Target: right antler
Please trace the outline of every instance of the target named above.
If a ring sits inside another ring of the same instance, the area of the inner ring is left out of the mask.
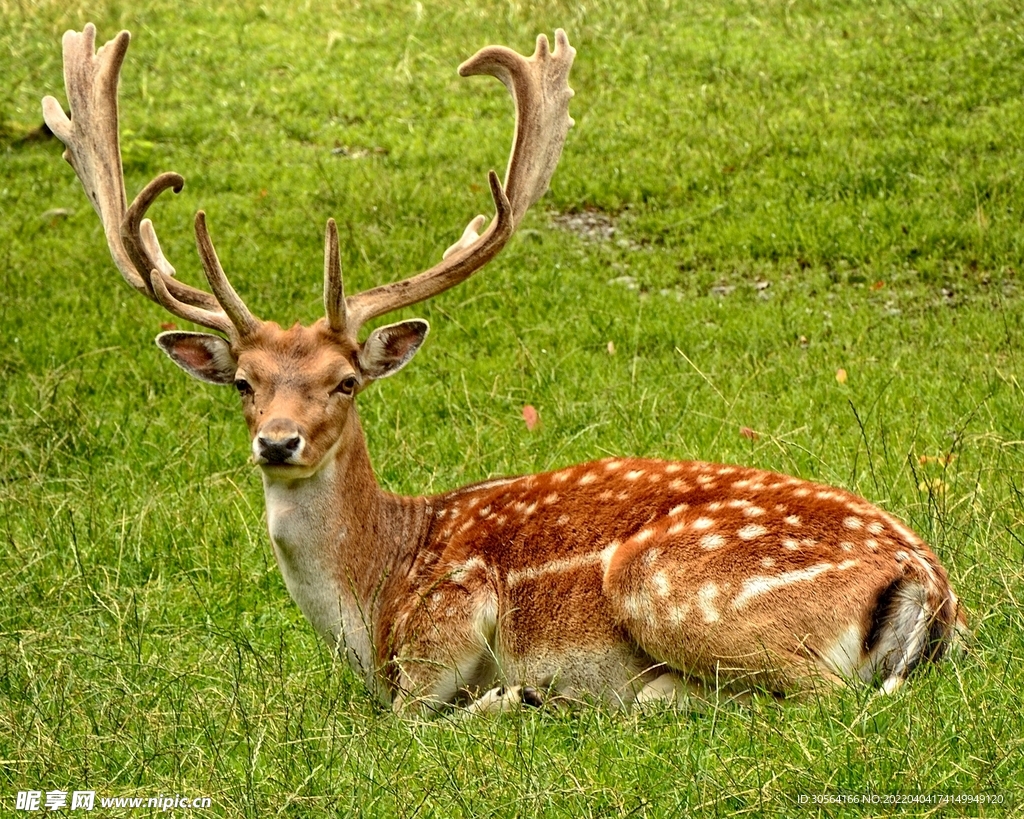
[[[175,280],[174,270],[162,252],[152,222],[143,216],[158,195],[169,188],[180,191],[185,181],[176,173],[162,173],[146,186],[127,208],[118,132],[118,77],[131,37],[126,30],[95,52],[95,27],[90,22],[81,33],[68,30],[63,38],[65,84],[71,111],[70,120],[54,97],[48,96],[43,99],[43,116],[49,128],[66,146],[64,157],[77,173],[101,221],[113,260],[126,281],[136,290],[177,316],[237,338],[250,334],[259,324],[231,287],[221,269],[207,231],[203,212],[196,216],[196,235],[200,256],[214,295]]]
[[[368,320],[424,300],[462,282],[485,265],[502,249],[531,205],[547,190],[561,153],[569,128],[574,124],[568,113],[568,104],[574,92],[568,85],[568,75],[576,53],[562,29],[555,31],[555,49],[551,52],[546,35],[538,35],[535,52],[530,59],[502,46],[486,46],[459,67],[460,76],[488,74],[499,78],[511,92],[516,112],[515,136],[503,186],[493,170],[488,174],[496,213],[484,234],[478,234],[486,219],[481,214],[470,222],[459,241],[446,250],[439,264],[403,281],[387,284],[344,298],[340,275],[336,232],[329,224],[325,250],[326,287],[329,325],[334,329],[355,337],[360,327]],[[333,270],[336,282],[329,281]]]

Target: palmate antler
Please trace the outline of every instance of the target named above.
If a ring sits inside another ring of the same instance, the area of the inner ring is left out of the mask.
[[[63,37],[64,74],[71,115],[68,119],[56,98],[43,98],[44,121],[66,146],[65,157],[75,170],[101,220],[112,257],[123,277],[133,288],[178,317],[239,339],[252,335],[260,324],[231,286],[216,256],[202,210],[196,214],[195,227],[198,251],[212,294],[182,283],[161,250],[152,222],[144,216],[152,202],[169,187],[179,192],[185,180],[176,173],[163,173],[150,182],[127,207],[118,134],[118,77],[131,37],[126,30],[96,51],[94,26],[89,23],[81,33],[69,31]],[[336,224],[329,219],[325,240],[325,310],[330,329],[354,342],[361,326],[369,320],[426,299],[465,280],[492,259],[510,238],[527,210],[547,189],[572,122],[567,105],[574,92],[566,84],[575,53],[562,30],[557,30],[552,52],[544,35],[539,35],[535,52],[529,59],[505,47],[487,46],[459,67],[460,75],[490,74],[501,80],[512,94],[516,113],[515,135],[504,184],[492,170],[488,176],[497,213],[481,236],[485,216],[473,218],[459,240],[446,251],[440,263],[412,277],[346,297],[343,288]]]

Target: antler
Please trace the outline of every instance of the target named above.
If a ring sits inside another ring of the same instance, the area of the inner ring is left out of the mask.
[[[65,83],[71,112],[70,120],[54,97],[43,99],[44,121],[66,146],[64,156],[77,173],[103,225],[110,252],[123,277],[136,290],[179,317],[239,339],[253,333],[261,323],[246,307],[229,283],[216,256],[201,210],[194,225],[200,258],[213,295],[180,282],[161,249],[151,221],[144,216],[152,202],[168,187],[180,192],[185,180],[175,172],[158,175],[127,207],[118,134],[118,78],[131,36],[125,31],[96,51],[94,27],[90,22],[81,33],[69,31],[63,37]],[[488,177],[497,213],[481,236],[485,216],[474,217],[459,240],[445,251],[439,264],[410,278],[345,297],[342,282],[336,225],[329,221],[325,241],[325,306],[331,330],[355,338],[361,326],[370,319],[426,299],[465,280],[494,257],[513,234],[529,207],[546,191],[573,120],[568,115],[568,103],[573,94],[567,83],[575,52],[562,29],[555,32],[555,49],[550,51],[546,35],[539,35],[534,54],[528,58],[500,45],[485,47],[459,67],[460,76],[488,74],[499,78],[511,92],[515,108],[515,133],[504,184],[492,170]]]
[[[43,116],[49,128],[66,146],[64,156],[79,177],[101,221],[114,263],[130,286],[177,316],[239,339],[253,332],[259,324],[234,292],[221,269],[208,234],[202,212],[196,216],[196,235],[203,266],[214,295],[175,280],[175,271],[162,252],[151,221],[143,217],[154,200],[169,187],[179,193],[185,180],[176,173],[162,173],[147,185],[127,208],[118,132],[118,75],[130,42],[130,33],[123,31],[96,52],[94,24],[89,23],[81,33],[68,30],[63,38],[64,79],[71,112],[70,120],[53,96],[43,98]]]
[[[562,29],[555,31],[555,49],[551,52],[546,35],[538,35],[535,53],[528,58],[502,46],[486,46],[459,67],[460,76],[487,74],[499,78],[512,94],[516,114],[514,138],[504,184],[493,170],[488,175],[496,212],[484,234],[479,232],[487,218],[480,214],[469,223],[459,241],[447,249],[438,265],[402,281],[384,285],[344,298],[337,256],[337,235],[329,225],[325,251],[325,298],[330,326],[353,337],[367,320],[424,300],[462,282],[489,262],[503,247],[518,226],[527,210],[547,189],[559,159],[569,128],[574,124],[568,113],[568,104],[574,92],[568,85],[568,75],[576,53]]]

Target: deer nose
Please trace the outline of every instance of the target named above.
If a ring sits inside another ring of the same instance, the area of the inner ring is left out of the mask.
[[[303,439],[297,428],[292,423],[272,421],[259,432],[254,441],[254,453],[258,462],[270,465],[281,465],[292,462],[293,458],[300,453],[303,445]]]

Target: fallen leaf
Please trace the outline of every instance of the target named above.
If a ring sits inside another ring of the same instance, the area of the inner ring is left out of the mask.
[[[740,428],[740,434],[745,437],[751,440],[755,440],[755,441],[759,439],[759,434],[755,431],[748,427],[744,426]]]
[[[885,288],[885,282],[881,280],[874,282],[871,286],[871,290],[876,291]]]
[[[162,331],[168,331],[177,330],[178,328],[177,324],[173,322],[164,322],[159,325]]]
[[[615,355],[616,349],[613,341],[608,341],[607,346],[607,353],[610,355]]]
[[[835,377],[837,382],[841,384],[847,384],[848,376],[846,370],[840,367],[836,372]]]
[[[531,405],[524,405],[522,412],[522,416],[528,430],[528,431],[532,431],[539,425],[539,415],[536,409]]]

